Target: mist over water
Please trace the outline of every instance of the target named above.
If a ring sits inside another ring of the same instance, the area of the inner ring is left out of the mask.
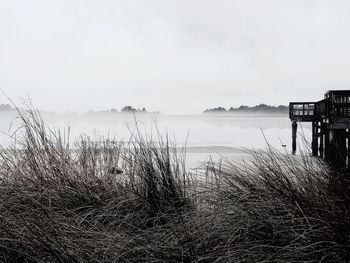
[[[74,142],[83,134],[87,135],[94,139],[99,139],[101,135],[105,138],[114,138],[121,141],[127,141],[133,133],[139,132],[143,135],[156,139],[159,134],[168,136],[170,140],[176,143],[177,147],[186,147],[187,166],[191,168],[197,167],[210,156],[216,161],[222,157],[229,160],[240,161],[247,156],[245,152],[246,149],[263,149],[267,146],[266,141],[278,150],[291,153],[291,125],[288,116],[284,114],[257,114],[253,115],[245,114],[206,114],[188,115],[138,114],[134,115],[130,114],[97,113],[75,114],[51,114],[45,113],[41,115],[47,126],[54,130],[70,130],[70,141]],[[1,131],[0,141],[3,146],[7,147],[11,142],[9,135],[16,131],[20,124],[15,112],[1,112],[0,132]],[[304,134],[307,138],[311,135],[310,126],[304,123],[299,131],[299,139]],[[18,132],[16,137],[21,138]]]

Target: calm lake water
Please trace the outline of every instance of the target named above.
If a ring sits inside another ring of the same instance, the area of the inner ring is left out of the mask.
[[[114,137],[119,140],[128,140],[131,134],[138,130],[142,133],[155,136],[158,130],[161,134],[168,134],[169,138],[175,141],[179,147],[187,145],[187,165],[191,168],[198,166],[210,155],[215,161],[222,156],[231,160],[240,160],[246,156],[243,149],[262,149],[266,147],[266,140],[278,150],[291,152],[291,124],[287,115],[276,114],[272,115],[264,114],[249,115],[245,114],[209,114],[187,115],[169,115],[135,114],[137,116],[114,113],[64,114],[45,114],[41,114],[46,124],[53,129],[63,129],[69,126],[71,140],[77,140],[81,134],[86,134],[96,139],[97,134],[106,137]],[[0,112],[0,143],[6,147],[12,142],[8,135],[15,131],[20,124],[14,112]],[[303,132],[308,139],[311,133],[309,125],[303,124],[303,129],[299,129],[299,139]]]

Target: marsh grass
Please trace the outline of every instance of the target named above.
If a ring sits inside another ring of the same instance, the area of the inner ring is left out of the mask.
[[[84,135],[74,145],[70,144],[69,131],[64,132],[48,130],[37,111],[19,112],[23,127],[17,132],[22,132],[22,139],[13,146],[0,152],[0,258],[2,262],[343,262],[349,260],[350,222],[347,174],[340,175],[333,172],[322,161],[303,155],[302,160],[296,160],[293,156],[281,153],[268,146],[267,151],[250,151],[253,161],[242,164],[208,162],[196,176],[206,177],[206,184],[197,185],[195,177],[188,173],[184,166],[184,152],[177,152],[178,147],[170,143],[166,136],[143,137],[139,131],[132,135],[129,141],[122,143],[112,139],[93,140]]]

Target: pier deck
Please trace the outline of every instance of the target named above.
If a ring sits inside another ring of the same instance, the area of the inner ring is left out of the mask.
[[[350,103],[350,90],[332,90],[325,93],[324,99],[316,102],[290,102],[289,109],[289,116],[292,122],[292,149],[294,154],[296,151],[297,122],[312,122],[312,142],[311,146],[313,156],[318,156],[324,158],[333,166],[349,169],[350,159]]]

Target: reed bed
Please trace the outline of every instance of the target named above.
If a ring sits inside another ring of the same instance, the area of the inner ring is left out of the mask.
[[[37,111],[29,110],[19,113],[23,126],[18,132],[22,133],[21,139],[8,149],[0,151],[0,262],[346,262],[350,260],[350,221],[348,172],[333,172],[322,161],[304,156],[301,161],[295,160],[293,156],[281,153],[268,146],[267,151],[250,151],[254,161],[238,165],[225,160],[222,164],[209,163],[201,170],[197,171],[197,176],[206,176],[208,183],[199,187],[195,176],[187,171],[184,166],[185,152],[177,152],[175,146],[165,136],[145,137],[138,132],[132,135],[129,141],[122,143],[112,139],[94,140],[85,136],[71,146],[68,132],[48,130]]]

